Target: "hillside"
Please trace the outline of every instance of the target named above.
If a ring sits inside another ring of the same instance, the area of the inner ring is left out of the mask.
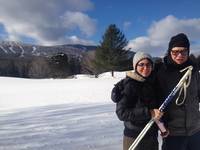
[[[90,56],[86,53],[88,53],[96,50],[96,46],[79,45],[78,44],[74,45],[65,45],[45,46],[26,44],[13,41],[2,41],[0,44],[0,76],[22,77],[25,78],[47,78],[51,77],[55,78],[59,77],[60,78],[66,77],[74,74],[85,73],[89,73],[86,71],[91,69],[83,69],[89,67],[85,66],[81,66],[82,60],[86,60],[83,58],[86,57],[90,60]],[[88,64],[83,64],[86,65]]]
[[[92,50],[96,50],[96,46],[92,46],[78,45],[79,44],[74,45],[68,44],[70,45],[64,45],[48,46],[44,46],[27,44],[13,41],[4,41],[0,42],[0,56],[13,56],[17,57],[36,56],[45,56],[47,57],[53,55],[57,53],[64,53],[75,57],[79,57],[83,54],[82,53]]]

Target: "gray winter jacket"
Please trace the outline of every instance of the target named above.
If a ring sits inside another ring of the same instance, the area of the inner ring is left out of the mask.
[[[170,132],[170,135],[175,136],[189,136],[194,134],[200,131],[200,113],[199,109],[200,95],[200,77],[198,69],[195,67],[193,63],[189,60],[184,64],[181,66],[177,66],[171,63],[169,59],[165,56],[164,63],[159,64],[159,66],[157,66],[156,78],[157,98],[160,104],[162,103],[179,81],[184,74],[185,72],[181,73],[180,70],[190,65],[193,65],[194,69],[193,68],[191,80],[189,87],[187,89],[187,95],[185,101],[183,105],[179,106],[175,103],[175,101],[178,96],[178,93],[169,104],[165,111],[164,118],[165,125],[167,126]],[[183,95],[180,96],[180,102],[183,98]]]

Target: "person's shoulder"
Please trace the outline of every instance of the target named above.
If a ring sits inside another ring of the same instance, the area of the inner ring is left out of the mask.
[[[126,76],[126,77],[123,82],[124,82],[124,85],[132,86],[131,87],[136,85],[137,83],[138,85],[138,81],[132,78],[133,77]],[[140,82],[139,81],[139,83],[140,83]]]
[[[200,69],[198,62],[189,58],[189,64],[193,67],[193,71],[199,71]]]
[[[134,80],[133,79],[127,76],[126,77],[122,79],[114,85],[121,86],[123,86],[124,87],[128,85],[128,84],[132,84],[130,83]]]
[[[122,84],[125,90],[126,89],[128,88],[129,89],[133,83],[135,81],[133,79],[127,76],[122,80]]]
[[[131,77],[127,76],[123,79],[125,83],[130,83],[134,81]]]
[[[158,71],[165,66],[163,59],[159,60],[161,61],[156,61],[154,64],[154,71],[157,72]]]

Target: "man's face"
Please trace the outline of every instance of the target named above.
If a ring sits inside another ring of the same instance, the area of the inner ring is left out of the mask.
[[[172,60],[177,64],[182,64],[187,61],[189,56],[188,55],[189,53],[187,48],[183,47],[173,47],[170,53]]]

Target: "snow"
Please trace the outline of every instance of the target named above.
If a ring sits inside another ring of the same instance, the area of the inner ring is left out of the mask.
[[[1,49],[6,53],[8,53],[8,51],[1,45],[0,44],[0,49]]]
[[[87,77],[83,78],[83,76],[79,79],[45,79],[41,80],[32,79],[8,78],[0,77],[0,81],[1,85],[0,90],[0,100],[1,98],[0,105],[0,110],[12,109],[19,108],[38,106],[43,106],[57,104],[81,104],[111,103],[110,96],[110,92],[113,86],[113,84],[119,80],[119,78],[91,78]]]
[[[0,87],[0,150],[122,150],[123,122],[120,122],[116,116],[115,111],[115,105],[110,98],[110,93],[113,85],[125,76],[125,72],[116,72],[114,79],[110,73],[101,74],[99,78],[94,78],[93,76],[83,75],[78,75],[72,79],[28,79],[16,78],[0,77],[1,86]]]

